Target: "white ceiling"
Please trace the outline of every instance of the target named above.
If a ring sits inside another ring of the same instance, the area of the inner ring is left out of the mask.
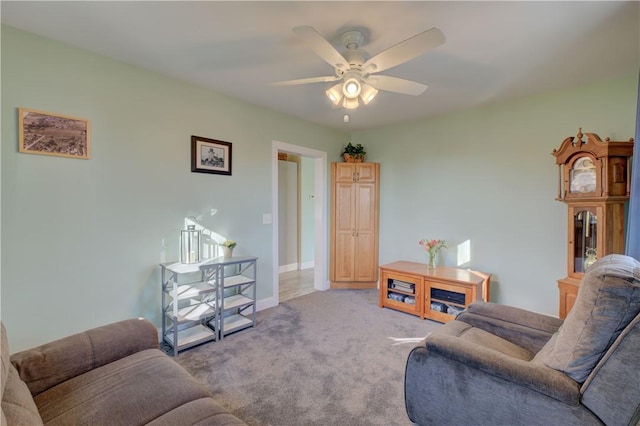
[[[22,2],[1,1],[0,12],[3,23],[172,77],[187,81],[248,102],[340,130],[351,131],[371,128],[423,117],[438,115],[532,94],[582,85],[594,81],[632,75],[640,70],[640,1],[539,2],[425,1],[257,2],[182,1],[166,2],[139,1],[129,2]],[[344,30],[358,28],[369,33],[363,48],[372,56],[407,38],[436,26],[446,35],[446,43],[418,58],[381,73],[427,84],[430,88],[419,97],[383,92],[370,104],[351,111],[333,107],[323,93],[331,83],[318,83],[300,86],[272,87],[269,82],[332,75],[333,69],[290,31],[298,25],[310,25],[342,50],[337,38]],[[348,112],[352,121],[344,124],[343,115]]]

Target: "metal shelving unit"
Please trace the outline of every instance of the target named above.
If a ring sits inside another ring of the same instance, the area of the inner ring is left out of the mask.
[[[218,340],[231,333],[256,325],[256,289],[257,257],[234,257],[226,259],[219,257],[193,264],[171,263],[161,264],[162,274],[162,340],[172,347],[174,356],[180,351],[206,342]]]
[[[221,340],[228,334],[250,327],[255,327],[256,323],[256,278],[257,270],[256,262],[257,258],[249,257],[228,258],[220,268],[225,272],[221,274],[221,287],[219,328]]]

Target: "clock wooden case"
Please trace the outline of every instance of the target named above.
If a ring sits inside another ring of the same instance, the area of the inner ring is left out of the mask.
[[[611,141],[608,137],[603,142],[596,133],[583,133],[580,128],[576,137],[567,137],[558,149],[551,152],[555,157],[559,172],[557,200],[565,202],[568,206],[568,240],[567,277],[558,281],[560,302],[559,309],[559,318],[565,318],[574,303],[584,271],[598,258],[611,253],[623,253],[625,242],[624,236],[625,204],[629,200],[630,184],[630,158],[633,153],[633,137],[627,141]]]

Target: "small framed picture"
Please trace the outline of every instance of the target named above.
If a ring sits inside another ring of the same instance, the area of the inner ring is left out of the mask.
[[[90,123],[88,119],[24,108],[19,108],[19,152],[25,153],[58,156],[71,158],[90,159]]]
[[[232,144],[228,142],[205,138],[197,136],[191,136],[191,172],[218,174],[227,175],[232,175]]]

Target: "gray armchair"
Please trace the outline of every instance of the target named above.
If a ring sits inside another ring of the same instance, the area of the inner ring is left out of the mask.
[[[454,320],[444,325],[413,349],[408,358],[405,376],[405,399],[407,412],[412,422],[422,425],[603,425],[637,425],[640,419],[640,262],[627,256],[611,255],[598,260],[587,272],[583,278],[575,305],[564,322],[556,318],[494,303],[477,302],[471,305]]]

